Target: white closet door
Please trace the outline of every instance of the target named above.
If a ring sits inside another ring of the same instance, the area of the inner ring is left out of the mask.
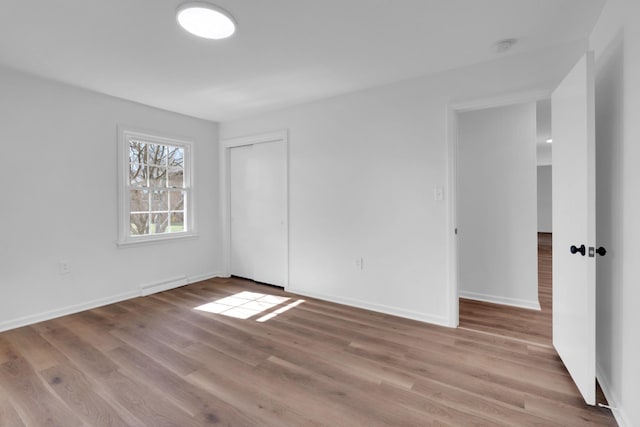
[[[255,226],[252,222],[251,214],[253,210],[251,203],[253,190],[250,183],[256,180],[251,177],[252,169],[250,164],[253,150],[253,145],[230,148],[230,194],[231,228],[230,232],[231,242],[231,275],[247,278],[253,278],[254,274],[253,263],[254,254],[253,240],[255,236]]]
[[[286,228],[287,202],[286,144],[282,141],[254,145],[252,160],[254,182],[252,186],[255,190],[253,195],[252,206],[254,210],[251,216],[256,229],[256,234],[254,238],[254,280],[280,286],[284,286],[286,278],[287,238]]]
[[[286,144],[283,140],[234,148],[230,149],[231,250],[231,274],[252,279],[261,282],[281,286],[286,285],[287,265],[287,187]]]

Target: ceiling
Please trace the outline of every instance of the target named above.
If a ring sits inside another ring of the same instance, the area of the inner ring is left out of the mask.
[[[0,65],[152,106],[214,121],[223,121],[414,77],[496,59],[500,56],[530,52],[587,37],[601,10],[605,0],[211,0],[232,13],[239,26],[233,38],[217,41],[194,38],[176,25],[175,12],[182,0],[2,0],[0,19]],[[519,38],[519,43],[508,53],[497,54],[492,47],[496,41],[512,37]]]

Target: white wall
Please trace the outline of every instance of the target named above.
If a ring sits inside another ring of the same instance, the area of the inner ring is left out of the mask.
[[[537,166],[537,212],[538,232],[551,233],[552,231],[552,165]]]
[[[552,161],[552,145],[545,142],[552,137],[551,120],[551,100],[547,98],[536,103],[537,140],[537,165],[551,165]]]
[[[433,188],[447,186],[448,105],[518,91],[550,90],[562,77],[549,73],[548,61],[564,64],[568,71],[586,45],[579,42],[558,50],[546,51],[524,56],[510,56],[494,62],[359,92],[246,119],[221,123],[221,139],[289,128],[290,160],[290,290],[297,292],[442,324],[450,324],[447,258],[447,201],[434,201]],[[526,79],[535,74],[547,82],[539,86]],[[355,259],[364,257],[364,270],[357,269]]]
[[[544,165],[552,165],[552,144],[537,144],[536,148],[537,152],[537,164],[541,166]]]
[[[598,259],[597,270],[597,351],[598,377],[611,405],[618,408],[614,413],[621,426],[640,426],[640,336],[637,329],[640,324],[640,286],[638,286],[640,274],[640,248],[637,243],[640,233],[640,188],[637,184],[640,180],[640,122],[637,116],[640,106],[640,5],[637,0],[609,0],[591,36],[590,43],[596,54],[596,95],[597,205],[597,244],[608,248],[607,256]]]
[[[459,239],[459,293],[461,297],[529,308],[538,309],[537,255],[536,107],[535,102],[519,104],[458,113],[458,217]]]
[[[221,255],[219,224],[217,174],[217,125],[37,78],[0,68],[0,134],[3,158],[0,174],[3,190],[0,222],[2,226],[0,250],[0,330],[91,306],[138,295],[140,286],[180,278],[190,280],[213,275],[219,270]],[[127,248],[117,248],[117,124],[122,124],[188,138],[195,140],[195,204],[200,238]],[[72,273],[61,275],[58,271],[59,260],[69,260]]]
[[[537,164],[541,166],[552,165],[552,146],[549,144],[542,145],[538,144],[536,148],[537,152]]]

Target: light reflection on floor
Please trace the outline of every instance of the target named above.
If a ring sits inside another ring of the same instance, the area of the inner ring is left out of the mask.
[[[194,308],[197,310],[242,319],[247,319],[269,310],[290,300],[291,298],[254,292],[244,291],[234,295],[217,300],[213,302],[204,304]],[[264,322],[304,302],[304,300],[297,300],[259,318],[255,321]]]

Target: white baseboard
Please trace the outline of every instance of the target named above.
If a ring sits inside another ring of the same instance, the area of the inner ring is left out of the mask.
[[[184,286],[188,284],[187,277],[185,276],[171,279],[165,281],[152,284],[144,285],[140,285],[140,296],[147,296],[156,293],[161,292],[179,287]]]
[[[108,297],[66,307],[58,309],[14,319],[0,323],[0,332],[25,326],[71,314],[126,300],[140,296],[139,291],[132,291]]]
[[[396,307],[367,302],[355,299],[331,295],[327,295],[289,287],[285,291],[322,300],[364,309],[392,315],[442,326],[450,327],[448,318],[444,316],[437,316],[403,309]]]
[[[189,285],[190,284],[210,279],[220,277],[228,277],[221,274],[223,273],[217,272],[209,272],[211,273],[207,273],[191,276],[189,276],[187,281]]]
[[[186,277],[188,276],[183,276],[167,280],[162,282],[141,286],[141,296],[146,296],[194,283],[217,277],[221,277],[221,274],[217,272],[210,272],[197,275]]]
[[[538,301],[534,301],[503,297],[472,292],[459,290],[459,297],[462,298],[498,304],[540,311],[541,309],[540,305]]]
[[[620,401],[618,396],[613,391],[610,385],[611,384],[608,378],[604,373],[604,370],[597,364],[597,379],[611,409],[613,415],[619,427],[631,427],[632,425],[625,410],[619,405]]]
[[[1,332],[68,315],[137,297],[150,295],[154,293],[163,291],[216,277],[223,277],[219,272],[211,272],[187,277],[184,276],[156,283],[141,286],[136,290],[87,302],[45,312],[13,319],[0,323],[0,332]]]

